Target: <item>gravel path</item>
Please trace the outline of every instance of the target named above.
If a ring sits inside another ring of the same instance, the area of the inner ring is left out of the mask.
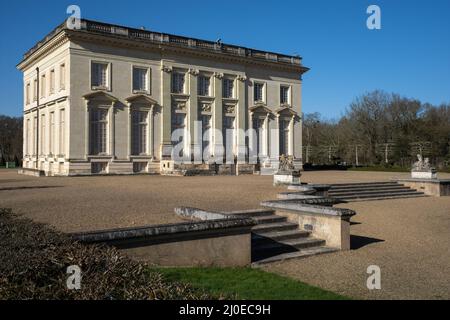
[[[340,206],[356,210],[357,214],[353,219],[352,232],[352,250],[298,260],[294,260],[267,265],[264,269],[293,277],[314,285],[356,298],[395,299],[450,299],[450,197],[435,198],[427,197],[341,204]],[[257,208],[260,201],[276,198],[276,194],[286,189],[272,187],[272,176],[174,177],[144,176],[74,177],[52,177],[38,178],[18,175],[15,170],[1,169],[0,174],[0,207],[9,207],[38,221],[52,224],[62,231],[80,231],[139,225],[168,223],[181,221],[173,212],[175,206],[191,206],[213,210],[233,210]],[[395,177],[407,177],[408,173],[332,171],[304,172],[302,178],[303,182],[328,183],[360,182],[367,181],[385,181]],[[382,289],[370,291],[366,288],[366,268],[372,264],[380,266],[382,278],[381,283]],[[450,174],[439,174],[443,178],[450,178]]]

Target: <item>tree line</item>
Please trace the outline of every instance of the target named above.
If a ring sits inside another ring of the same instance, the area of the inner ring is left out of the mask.
[[[303,159],[305,163],[316,164],[340,164],[365,166],[374,165],[409,167],[419,153],[424,157],[429,157],[431,163],[439,168],[448,167],[450,162],[450,104],[442,104],[437,106],[381,91],[374,91],[356,98],[346,110],[343,116],[338,120],[326,120],[318,113],[305,114],[303,120]]]
[[[11,117],[3,115],[0,115],[0,166],[4,166],[6,162],[14,162],[18,165],[21,165],[22,157],[23,135],[22,131],[23,121],[23,117]]]

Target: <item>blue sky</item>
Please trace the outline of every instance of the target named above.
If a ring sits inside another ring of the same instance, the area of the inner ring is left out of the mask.
[[[336,118],[342,115],[349,103],[357,96],[372,90],[379,89],[436,104],[450,101],[450,0],[416,1],[397,0],[383,1],[350,0],[254,1],[206,1],[202,0],[192,1],[63,1],[42,0],[38,1],[15,1],[3,5],[0,15],[0,26],[2,31],[0,93],[1,100],[0,114],[20,115],[22,108],[22,75],[15,67],[25,52],[67,17],[66,9],[69,4],[78,4],[84,18],[137,27],[144,26],[148,29],[212,40],[222,38],[222,42],[289,54],[300,54],[303,58],[303,63],[312,69],[304,76],[303,89],[303,112],[320,112],[325,118]],[[380,5],[382,30],[371,30],[366,29],[366,9],[371,4]]]

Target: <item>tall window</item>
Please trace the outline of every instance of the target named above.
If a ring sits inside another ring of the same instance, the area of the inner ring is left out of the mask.
[[[37,116],[34,116],[33,129],[32,149],[32,154],[35,155],[36,155],[37,140],[36,136],[37,138]]]
[[[183,73],[177,72],[173,72],[172,77],[172,92],[175,93],[184,93],[184,79],[185,75]]]
[[[231,116],[224,116],[223,121],[223,128],[224,132],[223,137],[223,142],[225,150],[224,154],[228,160],[229,158],[233,156],[234,152],[235,144],[235,117]]]
[[[108,81],[108,64],[106,63],[97,63],[93,62],[92,64],[91,77],[91,83],[92,87],[100,89],[107,89],[109,84]]]
[[[148,116],[148,112],[144,111],[132,111],[132,151],[133,155],[147,154],[147,135],[148,129],[147,131],[148,124],[147,120]]]
[[[26,85],[26,89],[25,94],[26,104],[29,104],[30,102],[30,83],[27,83]]]
[[[100,108],[98,109],[92,109],[90,113],[90,154],[95,155],[103,154],[107,154],[107,145],[108,123],[108,110]]]
[[[37,101],[37,100],[38,91],[37,93],[38,86],[37,82],[38,83],[37,79],[34,79],[33,95],[33,101]]]
[[[49,152],[50,154],[54,154],[54,131],[55,127],[54,118],[54,112],[51,112],[50,114],[50,118],[49,135]]]
[[[280,145],[280,155],[288,155],[289,153],[289,130],[290,120],[282,119],[280,119],[279,123],[279,127],[280,133],[279,131]]]
[[[41,98],[45,97],[46,89],[46,76],[44,73],[41,77],[40,87],[41,93],[40,91],[40,96]]]
[[[264,101],[264,95],[263,97],[264,88],[264,84],[262,83],[254,83],[254,101],[256,102],[260,102]]]
[[[291,102],[289,101],[290,87],[288,86],[281,86],[280,89],[280,104],[288,104]]]
[[[64,63],[60,65],[60,88],[61,90],[65,89],[66,75],[65,65]]]
[[[59,153],[62,155],[66,154],[65,153],[65,109],[61,109],[60,111],[59,118]]]
[[[26,121],[26,125],[25,140],[26,138],[25,145],[25,152],[27,155],[31,154],[30,145],[31,139],[30,134],[31,136],[30,127],[30,119],[27,119]]]
[[[49,93],[52,94],[55,92],[55,70],[53,69],[51,70],[50,71],[50,76],[49,81],[50,79]]]
[[[227,79],[226,77],[223,81],[223,97],[226,98],[233,98],[234,81],[231,79]]]
[[[148,69],[144,68],[133,67],[133,91],[143,91],[147,92],[149,87],[148,82]]]
[[[43,115],[42,113],[40,122],[41,126],[39,134],[40,136],[40,154],[45,154],[45,153],[46,132],[45,115],[44,113]]]
[[[211,134],[212,136],[211,127],[211,116],[209,115],[203,115],[201,116],[202,126],[202,155],[205,157],[204,160],[208,160],[209,159],[211,154],[210,146]]]
[[[173,113],[172,116],[172,132],[179,129],[185,130],[185,121],[186,115],[183,113]],[[185,135],[184,131],[181,135],[177,135],[178,139],[178,141],[171,141],[174,146],[179,144],[179,143],[183,143],[184,139],[184,133]],[[182,144],[182,147],[180,151],[179,149],[179,153],[174,155],[176,157],[182,157],[184,153],[184,145]]]
[[[210,80],[210,78],[209,77],[201,76],[198,79],[198,95],[203,96],[209,96]]]

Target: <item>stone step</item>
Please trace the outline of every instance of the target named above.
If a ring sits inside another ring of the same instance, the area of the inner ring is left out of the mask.
[[[266,216],[270,216],[275,214],[275,211],[276,210],[259,208],[259,209],[242,210],[236,211],[232,211],[224,212],[224,214],[235,215],[239,216],[252,217]]]
[[[280,241],[272,241],[268,243],[265,242],[254,246],[252,246],[252,252],[257,255],[263,253],[263,254],[268,253],[275,251],[281,253],[281,251],[285,252],[294,251],[298,249],[301,249],[325,245],[325,240],[308,237],[299,238]]]
[[[382,190],[396,190],[411,189],[408,187],[406,187],[402,185],[397,185],[393,186],[376,186],[364,187],[344,188],[334,188],[329,190],[328,193],[346,192],[359,191],[363,191]]]
[[[263,233],[279,231],[296,230],[298,230],[298,224],[290,222],[281,222],[279,223],[273,223],[261,224],[257,225],[252,228],[252,232],[259,233]]]
[[[257,243],[273,240],[279,241],[284,240],[309,237],[310,233],[309,231],[292,229],[294,230],[271,231],[269,232],[253,232],[252,235],[252,242]]]
[[[294,252],[284,253],[277,255],[257,260],[252,263],[252,267],[256,267],[260,265],[275,262],[287,260],[297,258],[303,258],[316,255],[335,252],[339,250],[323,246],[319,246],[321,247],[316,247],[299,250]]]
[[[286,222],[287,218],[285,217],[274,215],[269,215],[267,216],[260,216],[252,217],[256,222],[258,224],[279,223],[282,222]]]
[[[344,195],[340,196],[334,196],[335,198],[343,200],[353,199],[372,198],[378,198],[389,197],[396,198],[397,196],[416,195],[424,195],[423,192],[418,192],[414,190],[410,190],[412,191],[403,192],[398,194],[388,193],[383,193],[363,194]]]
[[[358,195],[386,193],[395,194],[400,194],[410,192],[416,190],[409,188],[404,188],[400,189],[383,189],[377,190],[379,189],[369,190],[353,190],[349,191],[331,192],[330,191],[329,196],[334,197],[344,196],[349,195]]]
[[[427,197],[427,195],[423,194],[410,194],[406,195],[401,195],[389,196],[377,197],[357,198],[349,198],[344,200],[347,202],[359,202],[366,201],[385,200],[393,199],[406,198],[412,198],[423,197]]]
[[[361,187],[388,186],[392,186],[399,185],[397,182],[393,181],[390,181],[386,182],[373,182],[357,183],[353,183],[333,184],[329,185],[331,186],[330,190],[336,189],[339,188],[350,188]]]

